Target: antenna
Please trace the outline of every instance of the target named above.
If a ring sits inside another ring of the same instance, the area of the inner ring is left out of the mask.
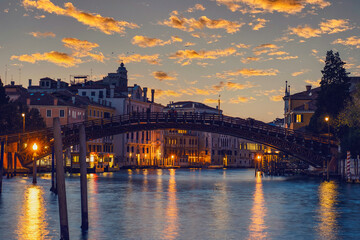
[[[218,108],[219,116],[221,111],[220,108],[220,99],[221,95],[219,93],[218,104]]]
[[[91,69],[90,80],[92,80],[92,75],[93,71],[92,73],[92,67]]]
[[[19,85],[21,85],[21,68],[19,66]]]

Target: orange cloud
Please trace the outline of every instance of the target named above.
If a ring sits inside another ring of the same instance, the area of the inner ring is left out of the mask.
[[[211,104],[218,103],[218,99],[212,99],[208,98],[203,101],[203,102],[207,104]],[[223,100],[222,103],[224,102]]]
[[[287,60],[296,59],[299,57],[297,56],[287,56],[283,57],[278,57],[275,59],[282,60]]]
[[[79,59],[75,58],[72,56],[65,53],[63,53],[55,51],[50,51],[52,52],[43,53],[43,54],[39,53],[35,53],[30,55],[24,54],[26,55],[15,56],[11,56],[11,60],[15,60],[16,59],[20,61],[32,63],[35,63],[41,61],[45,61],[53,63],[59,66],[66,67],[66,68],[75,66],[83,62]]]
[[[255,61],[258,61],[262,58],[256,57],[246,57],[248,58],[244,58],[240,61],[245,64]]]
[[[237,98],[233,98],[229,100],[229,103],[235,104],[242,103],[246,103],[250,101],[251,100],[255,100],[255,98],[253,97],[248,97],[238,96]]]
[[[245,23],[240,23],[236,21],[234,21],[234,22],[222,19],[210,19],[205,16],[201,16],[197,21],[194,17],[189,19],[184,17],[180,17],[172,13],[169,18],[168,20],[164,20],[163,22],[159,22],[160,25],[165,25],[174,28],[180,29],[187,32],[192,32],[196,29],[202,29],[206,27],[206,28],[213,29],[225,29],[227,33],[236,33],[244,24]]]
[[[157,38],[151,38],[144,36],[143,36],[138,35],[134,36],[131,42],[133,45],[137,45],[144,48],[149,47],[162,46],[170,44],[176,42],[180,42],[184,41],[179,37],[177,36],[173,36],[172,35],[171,40],[165,41],[162,40]]]
[[[279,12],[291,14],[295,14],[300,12],[308,5],[312,5],[312,8],[318,7],[322,8],[330,6],[330,2],[323,0],[275,0],[277,1],[271,0],[216,0],[218,5],[224,5],[228,7],[228,9],[234,12],[236,11],[240,11],[244,13],[249,12],[253,13],[266,12]],[[241,5],[245,5],[250,9],[245,9]]]
[[[56,34],[55,34],[51,32],[43,32],[45,33],[39,32],[31,32],[28,34],[36,38],[43,38],[52,37],[52,38],[56,37]]]
[[[240,43],[239,44],[235,44],[236,47],[239,48],[245,48],[246,49],[251,47],[251,45],[248,45]]]
[[[155,78],[161,81],[164,80],[176,80],[176,77],[172,77],[170,76],[166,73],[162,71],[156,71],[152,73],[154,77]]]
[[[147,55],[134,54],[132,55],[127,56],[124,54],[122,54],[118,56],[118,58],[119,60],[124,62],[125,63],[136,62],[140,62],[145,61],[149,63],[149,64],[156,65],[160,65],[160,61],[161,61],[159,58],[159,54]]]
[[[217,91],[222,91],[225,87],[227,90],[231,90],[233,91],[247,89],[252,88],[257,86],[249,82],[247,82],[244,84],[229,82],[225,82],[221,81],[218,85],[215,85],[211,87]]]
[[[203,50],[198,51],[192,50],[180,50],[175,53],[170,55],[169,59],[179,59],[178,63],[184,62],[183,61],[187,60],[188,61],[182,64],[187,64],[193,59],[218,59],[216,58],[232,55],[236,52],[236,49],[232,48],[223,49],[219,49],[207,51]]]
[[[277,101],[282,101],[283,99],[283,95],[276,95],[274,96],[270,96],[270,100],[272,101],[279,102]]]
[[[196,10],[200,11],[204,11],[206,9],[203,5],[199,4],[195,4],[195,6],[191,8],[188,9],[187,12],[194,12]]]
[[[157,98],[164,99],[162,98],[171,97],[178,97],[182,96],[182,94],[176,91],[170,90],[165,90],[157,89],[155,92]]]
[[[289,53],[282,51],[277,51],[275,52],[271,52],[267,54],[270,56],[274,56],[274,55],[278,56],[283,55],[288,55]]]
[[[298,76],[308,72],[310,70],[306,69],[303,69],[297,72],[292,73],[291,75],[295,77],[296,76]]]
[[[256,31],[262,28],[264,28],[266,23],[270,21],[269,20],[258,18],[256,19],[257,23],[258,24],[254,25],[252,29]]]
[[[334,44],[340,44],[348,46],[356,46],[356,48],[360,48],[360,37],[356,36],[351,36],[344,40],[339,38],[339,39],[336,40],[331,43]]]
[[[320,79],[316,81],[309,80],[305,80],[305,84],[306,83],[310,84],[315,87],[319,87],[320,85],[321,79]]]
[[[109,17],[104,17],[99,14],[86,12],[76,9],[72,3],[68,2],[64,4],[64,8],[59,7],[54,4],[49,0],[22,0],[22,4],[26,9],[31,8],[35,8],[49,13],[53,13],[58,15],[71,17],[75,19],[79,22],[92,28],[97,29],[101,31],[106,34],[121,33],[125,33],[125,28],[138,28],[139,26],[134,23],[123,21],[117,21],[113,18]]]
[[[101,52],[97,53],[93,53],[89,52],[92,51],[94,47],[95,48],[99,47],[98,43],[93,43],[86,40],[81,40],[74,38],[66,38],[62,39],[62,43],[63,42],[65,47],[70,48],[73,52],[73,56],[78,57],[80,58],[89,56],[90,57],[100,62],[104,62],[105,57],[104,56]]]
[[[271,49],[276,49],[280,48],[280,47],[274,44],[265,43],[267,44],[262,44],[258,46],[257,46],[252,50],[257,50],[266,48]]]
[[[313,28],[308,25],[293,27],[289,27],[288,32],[289,30],[289,34],[294,35],[305,38],[318,37],[320,37],[322,33],[323,34],[332,34],[349,30],[353,28],[349,23],[350,22],[346,19],[329,19],[319,24],[319,28]]]

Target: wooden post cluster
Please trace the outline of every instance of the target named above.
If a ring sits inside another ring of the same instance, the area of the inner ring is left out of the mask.
[[[82,223],[81,227],[83,231],[84,231],[88,230],[88,209],[87,188],[87,178],[86,151],[86,138],[85,127],[82,123],[79,130],[80,150],[79,156],[80,166],[80,176],[81,198],[81,211]]]

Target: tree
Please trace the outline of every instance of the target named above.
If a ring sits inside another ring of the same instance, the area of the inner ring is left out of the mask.
[[[327,124],[324,120],[325,116],[329,116],[331,120],[330,123],[332,131],[338,137],[341,129],[335,128],[334,119],[337,119],[338,115],[344,108],[347,102],[350,98],[349,88],[350,86],[350,80],[348,76],[349,72],[348,73],[344,67],[345,63],[341,59],[338,52],[334,54],[332,50],[327,52],[324,69],[321,71],[323,76],[320,83],[321,87],[317,99],[317,109],[311,119],[309,125],[309,130],[316,133],[327,132]]]
[[[9,101],[9,97],[6,95],[4,86],[3,85],[1,78],[0,79],[0,108],[3,105],[7,104]]]
[[[342,130],[341,133],[341,148],[343,151],[343,157],[345,157],[345,151],[349,151],[354,155],[352,156],[360,155],[360,84],[358,84],[355,91],[352,96],[352,97],[347,103],[345,107],[339,114],[336,122],[337,128]]]

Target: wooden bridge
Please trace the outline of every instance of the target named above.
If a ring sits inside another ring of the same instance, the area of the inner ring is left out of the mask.
[[[120,115],[109,118],[105,118],[61,126],[62,139],[64,148],[79,144],[79,130],[81,125],[85,125],[86,137],[86,141],[108,136],[135,131],[141,131],[167,129],[178,129],[200,131],[222,134],[244,139],[266,145],[293,156],[315,167],[321,167],[324,161],[331,156],[331,152],[338,148],[338,142],[332,139],[326,137],[294,131],[270,125],[263,122],[252,119],[245,119],[223,115],[205,114],[181,114],[171,113],[153,112],[151,113],[140,113],[128,115]],[[38,131],[21,133],[4,136],[0,136],[0,142],[11,143],[18,143],[21,147],[17,156],[24,166],[32,165],[31,151],[26,146],[30,146],[32,141],[42,141],[46,142],[47,148],[43,148],[37,158],[50,154],[51,147],[53,144],[53,128],[48,128]]]

